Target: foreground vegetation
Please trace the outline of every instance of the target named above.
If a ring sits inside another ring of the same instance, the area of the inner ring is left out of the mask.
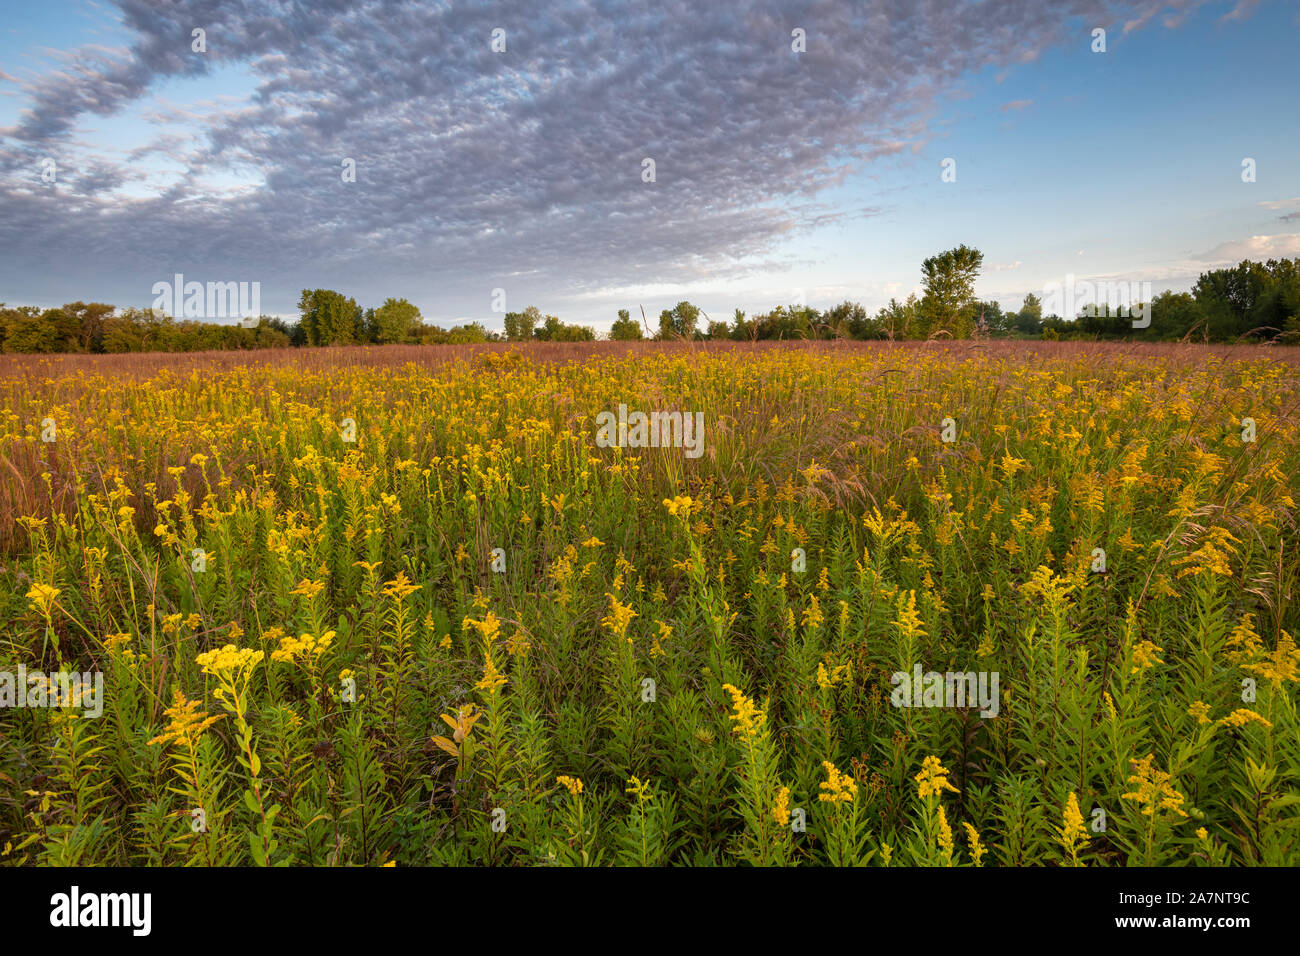
[[[103,671],[103,716],[31,707],[0,710],[0,861],[13,864],[446,864],[1295,865],[1299,862],[1295,524],[1300,376],[1276,351],[1000,345],[596,350],[573,362],[536,348],[395,353],[413,363],[376,364],[374,349],[330,353],[328,361],[115,368],[102,364],[0,365],[0,669]],[[596,415],[618,407],[704,413],[705,454],[692,460],[679,448],[605,448],[596,444]],[[970,706],[894,707],[892,674],[921,670],[999,675],[996,717]]]

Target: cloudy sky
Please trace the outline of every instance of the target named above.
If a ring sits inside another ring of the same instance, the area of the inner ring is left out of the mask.
[[[529,306],[605,329],[620,307],[652,315],[686,297],[716,318],[801,301],[821,308],[850,297],[874,308],[917,287],[922,258],[964,241],[986,253],[978,293],[1009,306],[1067,276],[1153,281],[1155,288],[1188,288],[1201,270],[1250,258],[1300,254],[1300,132],[1295,65],[1300,8],[1293,0],[1065,0],[884,0],[770,3],[580,0],[520,3],[234,0],[9,3],[0,33],[0,302],[51,306],[79,298],[148,307],[154,283],[182,272],[188,281],[260,281],[263,312],[293,316],[301,288],[333,287],[369,305],[404,296],[440,325],[473,319],[500,329],[492,295],[500,288],[511,311]],[[1245,159],[1254,159],[1255,182],[1242,182]],[[1105,29],[1105,52],[1094,52],[1096,28]]]

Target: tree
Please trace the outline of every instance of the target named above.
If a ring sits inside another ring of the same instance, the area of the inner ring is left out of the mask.
[[[905,339],[918,336],[920,321],[918,316],[919,302],[913,293],[902,303],[891,297],[890,303],[878,311],[875,322],[883,337],[891,339]]]
[[[757,327],[755,321],[747,320],[745,311],[738,308],[734,310],[731,326],[730,339],[737,341],[753,341],[757,334]]]
[[[54,353],[63,350],[57,318],[62,316],[58,309],[41,311],[32,307],[21,307],[14,310],[7,310],[6,331],[4,341],[5,351],[9,353],[32,354]]]
[[[982,302],[976,302],[968,306],[973,317],[974,328],[987,335],[1000,336],[1008,334],[1011,328],[1012,316],[1005,314],[998,301],[991,300]]]
[[[516,342],[533,340],[536,328],[542,323],[542,317],[539,309],[534,306],[528,306],[522,313],[512,312],[506,313],[504,321],[505,332],[507,341]]]
[[[833,337],[840,338],[867,339],[880,337],[877,324],[868,317],[865,309],[860,303],[847,301],[833,307],[824,313],[823,318],[829,332]]]
[[[472,322],[465,325],[452,328],[447,334],[447,344],[473,344],[484,343],[488,341],[488,334],[486,329],[480,322]]]
[[[398,343],[406,340],[423,321],[418,308],[403,298],[397,299],[389,297],[373,314],[377,341],[382,344]]]
[[[300,321],[309,345],[324,345],[351,344],[364,338],[364,313],[354,300],[332,290],[317,289],[313,290],[303,290],[299,305],[301,317]]]
[[[659,339],[664,340],[677,338],[694,339],[696,335],[700,312],[699,308],[684,300],[670,310],[662,310],[660,317],[660,324]]]
[[[924,291],[920,309],[921,327],[918,337],[927,337],[943,329],[955,338],[968,337],[973,328],[973,317],[962,311],[974,298],[974,284],[983,261],[983,253],[963,244],[955,248],[924,260],[922,264],[922,283]]]
[[[1027,293],[1024,298],[1021,308],[1015,315],[1013,324],[1017,333],[1027,336],[1034,336],[1039,334],[1042,320],[1042,306],[1041,299],[1033,293]]]
[[[640,341],[643,337],[641,326],[631,318],[629,310],[623,309],[618,311],[618,318],[611,326],[609,339],[617,341]]]
[[[89,353],[102,351],[103,325],[106,318],[114,313],[116,307],[103,303],[86,303],[79,301],[63,306],[61,310],[67,318],[67,332],[75,337],[78,351]]]

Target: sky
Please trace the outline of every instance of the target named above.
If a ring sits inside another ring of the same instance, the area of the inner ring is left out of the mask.
[[[605,2],[462,3],[299,0],[68,2],[8,5],[0,34],[0,303],[49,307],[80,299],[147,308],[159,281],[260,282],[261,312],[294,318],[301,289],[335,288],[368,307],[404,297],[440,326],[476,321],[500,330],[503,312],[529,306],[603,331],[623,308],[650,317],[686,298],[717,320],[796,303],[823,309],[849,298],[874,309],[919,289],[921,260],[963,242],[985,253],[976,293],[1010,308],[1070,277],[1188,290],[1203,270],[1300,253],[1300,125],[1295,68],[1300,6],[1295,0],[1063,0],[861,0],[857,2]]]

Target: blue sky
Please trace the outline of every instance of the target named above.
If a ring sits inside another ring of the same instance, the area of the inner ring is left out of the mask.
[[[1249,258],[1300,255],[1300,142],[1294,64],[1300,9],[1294,2],[1120,2],[1080,0],[1057,7],[1027,2],[741,3],[725,10],[671,3],[457,4],[455,10],[414,3],[181,2],[171,5],[54,2],[10,8],[0,42],[0,302],[49,306],[80,298],[147,307],[153,284],[178,272],[201,281],[261,281],[263,311],[292,316],[302,287],[334,287],[369,305],[404,296],[440,325],[473,319],[500,328],[492,295],[504,288],[508,309],[529,306],[604,329],[620,307],[652,314],[686,297],[717,318],[799,301],[823,308],[847,298],[874,308],[916,290],[922,258],[963,242],[986,254],[977,292],[1008,307],[1066,277],[1151,281],[1155,288],[1189,289],[1199,272]],[[206,28],[208,52],[190,50],[190,29]],[[1091,52],[1093,26],[1107,29],[1107,52]],[[807,52],[791,52],[789,31],[806,29]],[[357,160],[357,183],[341,181],[342,159]],[[58,183],[40,181],[44,158],[57,162]],[[655,158],[656,182],[641,182],[641,159]],[[494,27],[506,30],[506,51],[488,49]],[[943,159],[956,160],[956,182],[940,182]],[[1241,181],[1245,157],[1257,161],[1256,182]]]

